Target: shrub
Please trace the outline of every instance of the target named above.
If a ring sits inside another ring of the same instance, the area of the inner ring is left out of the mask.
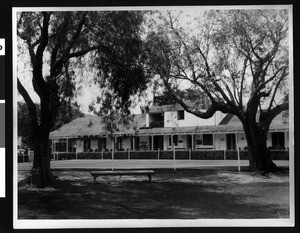
[[[114,152],[114,159],[128,159],[128,152],[122,151],[116,151],[118,152]]]
[[[196,151],[192,151],[191,158],[191,159],[200,160],[223,160],[224,158],[224,151],[220,150],[208,150],[202,151],[204,150],[198,150],[200,151],[194,150]]]
[[[289,160],[289,150],[271,150],[271,158],[274,160]]]
[[[189,159],[189,154],[190,152],[186,150],[182,151],[176,151],[175,157],[176,156],[175,158],[179,160],[184,159]],[[173,159],[173,156],[172,157]]]
[[[160,150],[158,156],[158,151],[130,151],[114,151],[114,159],[128,159],[129,155],[131,159],[173,159],[173,150]],[[176,160],[187,159],[198,160],[224,160],[224,150],[194,150],[190,152],[189,150],[179,150],[175,151]],[[112,159],[112,151],[106,151],[102,154],[101,150],[100,152],[85,152],[77,153],[77,159]],[[271,150],[271,156],[273,160],[289,160],[289,150]],[[72,152],[61,153],[61,151],[58,155],[58,160],[76,159],[76,153]],[[237,160],[237,150],[225,150],[225,160]],[[240,159],[245,160],[249,159],[248,152],[247,150],[240,150]],[[18,162],[23,162],[23,155],[18,154]],[[28,155],[24,155],[24,162],[28,162]],[[57,154],[55,154],[55,160],[57,160]],[[53,154],[51,154],[51,159],[53,159]]]
[[[130,159],[158,159],[158,155],[157,151],[134,151],[130,152]]]
[[[160,151],[160,153],[159,158],[162,159],[173,159],[173,151],[167,151],[163,150],[165,151]]]
[[[72,152],[67,152],[63,153],[59,153],[57,154],[56,152],[55,156],[55,160],[65,160],[76,159],[76,153]],[[53,155],[52,153],[51,159],[53,159]]]

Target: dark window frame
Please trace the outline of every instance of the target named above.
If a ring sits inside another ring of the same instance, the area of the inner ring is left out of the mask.
[[[177,120],[184,120],[185,118],[185,114],[184,110],[178,110],[177,113]]]
[[[276,148],[280,149],[285,147],[285,136],[284,132],[271,132],[272,143],[272,147],[275,148]]]
[[[205,146],[213,146],[213,134],[203,134],[202,137],[202,145]]]

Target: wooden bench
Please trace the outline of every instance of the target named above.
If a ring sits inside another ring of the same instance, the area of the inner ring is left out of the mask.
[[[151,182],[151,177],[154,173],[154,171],[152,170],[118,170],[114,171],[91,171],[91,174],[94,178],[94,183],[96,182],[96,178],[99,176],[114,176],[131,175],[147,175],[149,179],[149,182]]]

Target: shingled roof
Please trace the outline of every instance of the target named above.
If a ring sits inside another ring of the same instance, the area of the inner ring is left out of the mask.
[[[58,129],[50,133],[50,138],[74,137],[86,136],[107,135],[108,133],[105,128],[101,117],[93,115],[84,115],[86,116],[77,118],[69,123],[64,125]],[[146,122],[145,119],[145,115],[141,114],[134,115],[133,123],[128,127],[120,125],[118,127],[120,131],[120,134],[135,134],[135,127],[140,128],[144,127]]]
[[[226,116],[222,124],[216,125],[197,126],[191,127],[174,127],[152,128],[145,128],[146,118],[144,114],[138,114],[134,116],[133,122],[128,129],[123,126],[119,126],[120,131],[116,132],[116,135],[157,135],[180,134],[189,134],[212,133],[234,133],[243,132],[243,128],[241,123],[236,116]],[[63,126],[57,130],[50,133],[50,138],[68,138],[72,137],[75,138],[85,136],[107,136],[108,132],[106,131],[103,123],[101,117],[92,115],[85,115],[84,117],[80,117],[67,124]],[[282,120],[282,116],[278,115],[274,120],[270,127],[270,132],[279,131],[287,131],[289,128],[288,124],[284,124]]]

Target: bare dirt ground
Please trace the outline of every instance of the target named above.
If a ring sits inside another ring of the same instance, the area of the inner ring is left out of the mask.
[[[57,184],[45,189],[38,189],[26,184],[18,187],[18,219],[25,219],[204,219],[208,218],[225,219],[280,218],[289,218],[289,175],[287,170],[274,174],[262,175],[258,173],[246,171],[239,172],[232,170],[217,169],[201,170],[194,169],[172,170],[161,169],[156,171],[150,184],[146,176],[119,176],[98,177],[95,185],[89,171],[57,171],[53,173],[59,177]],[[19,181],[25,177],[26,171],[19,171]]]

